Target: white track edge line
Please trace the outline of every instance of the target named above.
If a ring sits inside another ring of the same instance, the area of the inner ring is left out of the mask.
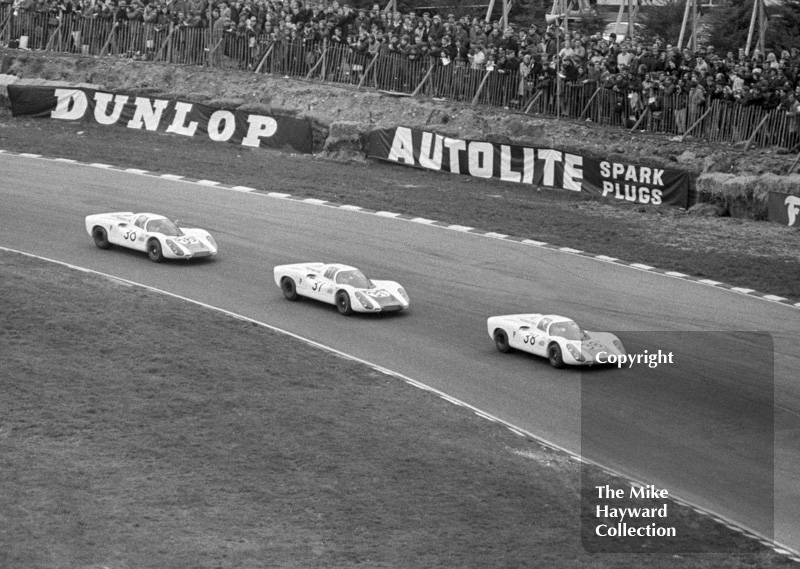
[[[562,247],[529,239],[497,238],[487,232],[470,227],[454,224],[439,223],[435,220],[426,220],[426,225],[477,236],[526,245],[605,263],[629,268],[642,272],[659,275],[729,292],[739,295],[795,309],[800,309],[800,302],[792,303],[783,297],[761,293],[755,290],[720,283],[712,284],[706,279],[697,279],[685,274],[672,271],[666,271],[655,267],[639,268],[641,264],[592,253],[588,253],[568,247]],[[326,207],[375,216],[377,212],[365,210],[359,206],[348,206],[314,198],[299,198],[292,200],[292,194],[256,190],[248,193],[254,195],[285,199],[316,206]],[[198,180],[187,179],[182,175],[136,172],[135,174],[198,185]],[[15,156],[52,161],[64,161],[64,160],[35,154],[13,153],[0,149],[0,153],[10,156]],[[128,173],[125,168],[72,161],[71,163],[79,166],[108,168],[112,171]],[[421,218],[407,219],[398,214],[398,217],[380,217],[418,223]],[[222,190],[236,190],[220,183],[219,187],[200,184],[205,187],[215,187]]]
[[[365,365],[388,376],[399,378],[410,385],[432,393],[445,400],[469,410],[480,417],[502,425],[515,434],[527,437],[540,444],[557,450],[584,464],[592,465],[609,474],[627,480],[632,484],[646,485],[645,483],[582,456],[491,414],[487,413],[472,405],[405,375],[297,334],[270,324],[196,300],[148,285],[69,263],[1,246],[0,250],[18,254],[64,266],[77,271],[96,275],[177,299],[245,321],[293,338],[312,346],[351,361]],[[800,552],[711,510],[696,505],[677,494],[674,500],[691,508],[696,512],[737,528],[748,537],[756,539],[777,553],[784,550],[793,561],[800,561]]]

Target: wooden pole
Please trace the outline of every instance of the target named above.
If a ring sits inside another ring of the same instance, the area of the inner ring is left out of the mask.
[[[602,89],[602,87],[598,87],[588,101],[583,110],[579,118],[583,119],[591,104],[595,98],[599,93]]]
[[[506,16],[507,14],[507,10],[508,0],[502,0],[502,11],[501,22],[503,31],[507,30],[507,20]]]
[[[750,25],[745,50],[745,55],[749,56],[755,27],[756,19],[758,12],[758,0],[754,0],[753,9],[751,16]]]
[[[692,0],[692,32],[691,49],[693,53],[697,53],[697,27],[698,21],[697,0]]]
[[[419,94],[420,91],[430,77],[435,66],[435,62],[431,62],[428,70],[426,74],[411,94],[411,96],[415,96]]]
[[[682,142],[696,126],[700,124],[702,121],[714,108],[712,105],[707,111],[688,128],[683,134],[680,140]]]
[[[477,105],[480,95],[492,71],[487,70],[477,90],[475,95],[472,100],[471,105]]]
[[[376,54],[375,56],[366,68],[357,86],[357,89],[360,89],[365,81],[369,72],[379,59],[380,55]]]
[[[255,70],[255,73],[260,73],[263,66],[265,62],[273,50],[275,43],[276,42],[272,42],[266,52],[262,57],[259,62]]]
[[[744,150],[748,150],[751,144],[755,138],[759,131],[763,125],[772,115],[772,113],[765,115],[756,128],[744,146]]]
[[[643,112],[639,118],[630,130],[631,132],[636,130],[644,119],[648,116],[651,112],[649,107],[647,107],[645,111],[646,112]]]
[[[764,0],[757,0],[759,8],[759,37],[758,48],[763,57],[766,52],[765,45],[765,36],[767,25]]]
[[[800,153],[798,153],[798,154],[786,173],[786,175],[791,174],[794,169],[800,160]],[[796,150],[797,146],[795,146]]]
[[[542,94],[544,92],[540,89],[536,94],[533,99],[527,106],[524,111],[525,115],[526,114],[530,112],[530,110]]]
[[[494,7],[495,0],[490,0],[485,19],[485,22],[489,23],[491,19],[491,15]]]
[[[684,39],[689,17],[690,7],[692,0],[686,0],[686,4],[680,33],[677,45],[677,49],[681,51],[683,44],[683,39]]]

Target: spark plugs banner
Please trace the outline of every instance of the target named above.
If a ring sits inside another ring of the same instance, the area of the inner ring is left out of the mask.
[[[238,110],[220,109],[201,104],[154,97],[133,96],[81,88],[64,88],[16,85],[7,86],[13,116],[33,116],[75,121],[88,120],[103,125],[117,125],[133,129],[172,133],[187,136],[205,135],[213,141],[228,142],[245,146],[281,149],[287,147],[302,153],[312,153],[312,133],[310,121],[282,116],[269,116]]]
[[[429,132],[404,127],[371,131],[368,141],[368,156],[426,169],[586,193],[637,204],[688,206],[689,174],[686,172],[600,160],[549,148],[534,148],[452,138]]]

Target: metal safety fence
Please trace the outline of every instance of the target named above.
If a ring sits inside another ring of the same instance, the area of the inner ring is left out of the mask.
[[[702,105],[692,104],[686,94],[667,96],[660,92],[618,91],[593,82],[569,83],[554,76],[543,79],[522,78],[518,73],[472,67],[464,62],[426,57],[413,58],[388,51],[361,51],[345,45],[296,37],[279,38],[271,35],[193,27],[171,23],[117,20],[115,16],[85,16],[80,13],[21,11],[0,0],[0,44],[12,48],[103,56],[114,56],[184,65],[197,65],[309,79],[409,95],[418,95],[506,109],[525,114],[572,119],[648,132],[692,137],[716,143],[743,144],[747,147],[779,146],[793,148],[800,142],[800,123],[796,117],[780,110],[714,99]]]

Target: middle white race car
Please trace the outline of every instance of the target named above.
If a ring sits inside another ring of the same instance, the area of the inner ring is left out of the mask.
[[[384,312],[405,310],[409,305],[409,298],[406,292],[397,282],[382,280],[370,280],[360,270],[348,265],[315,262],[283,265],[275,266],[274,271],[274,279],[286,298],[293,301],[303,296],[335,305],[341,314],[349,315],[355,312]]]
[[[540,356],[547,357],[554,368],[562,368],[565,364],[584,366],[606,363],[609,355],[619,356],[627,353],[621,342],[613,333],[584,331],[571,319],[556,315],[532,314],[515,314],[490,317],[487,321],[488,334],[494,339],[497,349],[504,353],[516,349]]]

